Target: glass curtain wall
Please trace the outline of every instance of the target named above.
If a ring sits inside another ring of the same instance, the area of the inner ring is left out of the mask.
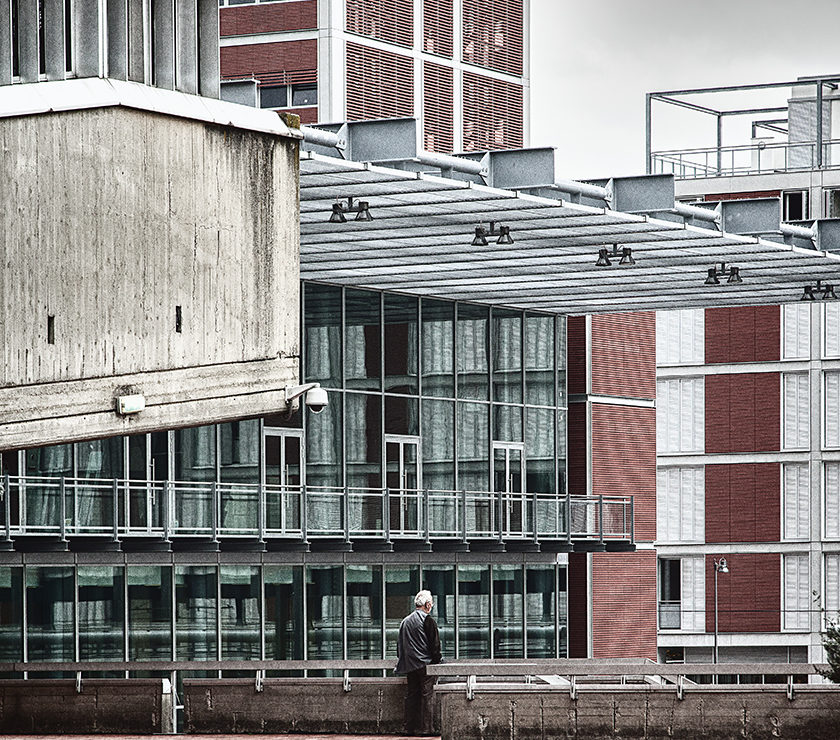
[[[566,572],[564,566],[507,564],[428,565],[336,564],[312,565],[224,565],[160,566],[0,566],[0,657],[6,661],[203,660],[300,659],[395,659],[399,622],[414,609],[413,597],[422,587],[431,591],[435,601],[434,615],[440,630],[444,658],[566,657]],[[24,600],[28,620],[23,621]]]

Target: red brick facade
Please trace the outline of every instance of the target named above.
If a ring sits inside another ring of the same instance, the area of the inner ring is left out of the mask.
[[[780,450],[780,375],[776,373],[745,373],[739,374],[707,375],[705,379],[705,453],[726,453],[776,451]]]
[[[705,537],[707,542],[775,542],[780,540],[780,467],[778,463],[746,463],[705,465],[705,511],[706,517]]]
[[[707,364],[773,361],[780,360],[780,306],[760,306],[716,309],[706,309],[705,314],[705,332],[706,340],[705,355]]]
[[[728,573],[718,575],[718,632],[778,632],[781,628],[781,606],[780,583],[781,555],[774,553],[745,554],[725,554],[729,569]],[[713,561],[721,555],[706,555],[706,632],[714,632],[714,580],[715,574]]]
[[[655,398],[656,346],[656,332],[655,316],[653,312],[592,315],[591,322],[592,346],[591,360],[592,366],[592,394],[651,399]]]
[[[220,36],[223,37],[254,33],[257,29],[264,33],[317,29],[317,0],[302,0],[298,2],[270,3],[236,7],[232,6],[220,8],[219,13]]]

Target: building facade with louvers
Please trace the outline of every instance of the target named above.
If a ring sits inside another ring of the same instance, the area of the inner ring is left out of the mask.
[[[528,145],[528,34],[529,0],[289,0],[278,2],[220,0],[221,72],[223,83],[252,78],[256,81],[256,102],[259,106],[299,114],[304,124],[414,116],[422,122],[422,148],[437,153],[522,147]]]

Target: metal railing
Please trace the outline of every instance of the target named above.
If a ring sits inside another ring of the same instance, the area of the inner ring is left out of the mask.
[[[657,151],[651,153],[651,171],[655,174],[673,174],[676,179],[705,178],[724,176],[760,174],[818,169],[817,142],[790,143],[786,142],[758,142],[746,145]],[[832,140],[823,143],[822,168],[840,167],[840,140]]]
[[[319,538],[395,540],[474,539],[525,540],[554,539],[634,542],[634,502],[632,496],[580,496],[537,493],[305,486],[285,486],[242,483],[137,480],[5,475],[0,480],[0,540],[23,536],[128,538],[282,538],[304,541]]]
[[[681,601],[659,601],[658,605],[659,623],[659,629],[681,629]]]

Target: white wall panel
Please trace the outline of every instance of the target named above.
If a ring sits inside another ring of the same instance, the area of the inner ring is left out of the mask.
[[[659,311],[656,315],[656,339],[657,365],[703,364],[704,360],[705,334],[704,309],[684,309],[671,311]]]
[[[657,540],[661,542],[703,542],[705,538],[705,509],[704,468],[700,467],[660,469],[657,473]]]
[[[805,303],[783,305],[782,319],[783,323],[782,332],[783,343],[782,354],[783,359],[806,359],[810,357],[810,316],[811,306]]]
[[[787,630],[807,630],[810,622],[809,618],[810,614],[811,600],[809,581],[809,557],[805,554],[783,555],[784,569],[784,599],[783,628]]]
[[[809,379],[806,373],[788,373],[782,375],[783,383],[783,449],[807,449],[810,445],[810,412]]]
[[[703,452],[705,440],[705,417],[704,378],[691,378],[665,379],[657,381],[657,454]]]
[[[787,464],[783,466],[783,500],[782,504],[783,516],[783,540],[795,540],[808,539],[810,530],[810,517],[809,512],[810,490],[809,465],[805,463],[801,464]]]

